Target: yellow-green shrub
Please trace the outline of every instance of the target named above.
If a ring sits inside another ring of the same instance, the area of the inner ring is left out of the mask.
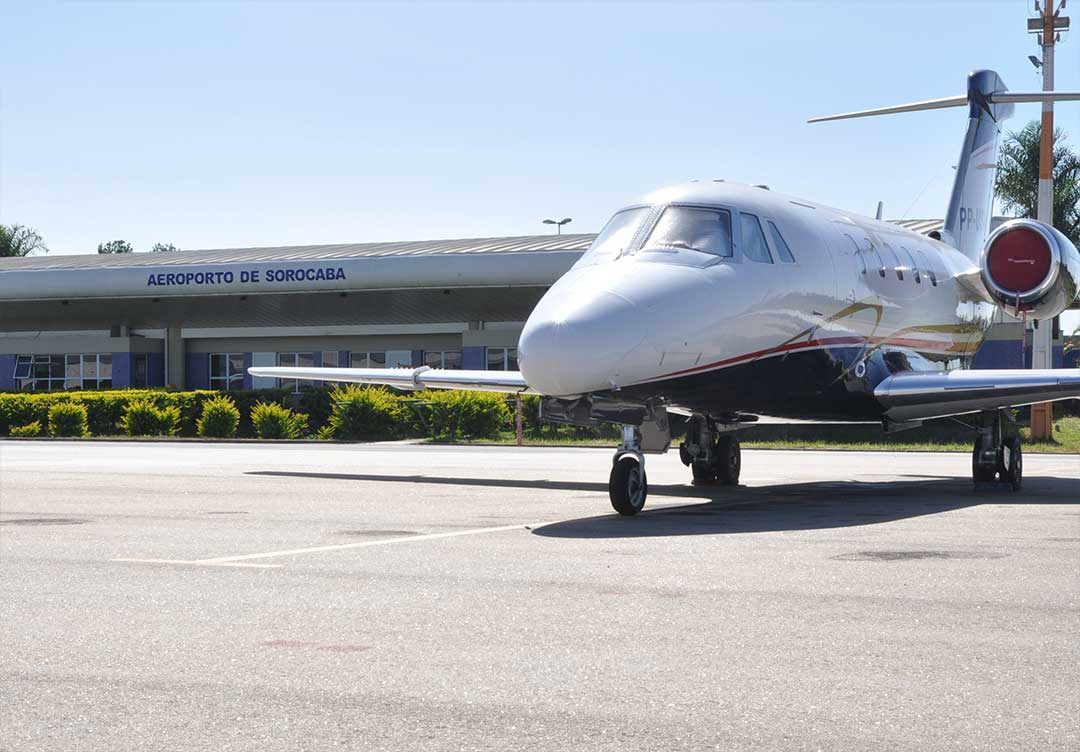
[[[174,435],[179,431],[181,416],[181,410],[176,404],[158,408],[150,399],[138,399],[130,402],[124,409],[120,419],[120,424],[125,433],[130,436],[165,436]]]
[[[50,435],[56,437],[83,437],[89,435],[86,406],[80,403],[68,401],[70,402],[59,402],[49,407],[48,412],[48,426]]]
[[[407,431],[410,417],[397,397],[384,388],[349,385],[335,388],[331,391],[331,399],[334,404],[327,426],[327,435],[337,440],[385,440],[401,435]]]
[[[258,403],[251,409],[251,420],[257,437],[263,439],[298,439],[307,425],[307,415],[297,413],[276,403]]]
[[[453,440],[464,438],[495,438],[503,428],[507,427],[512,415],[503,395],[494,393],[462,391],[438,391],[432,390],[419,394],[428,429],[432,438]]]
[[[36,420],[28,424],[21,426],[12,426],[9,434],[13,437],[36,437],[41,435],[43,428],[41,422]]]
[[[235,436],[240,419],[240,413],[231,397],[223,395],[203,402],[201,416],[197,422],[197,432],[199,436],[217,438],[231,438]]]

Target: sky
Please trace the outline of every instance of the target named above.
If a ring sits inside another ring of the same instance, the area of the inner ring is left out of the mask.
[[[365,2],[0,2],[0,223],[29,225],[40,231],[52,253],[93,253],[100,242],[123,238],[142,251],[161,241],[186,249],[520,235],[548,232],[541,219],[573,217],[567,232],[596,232],[615,209],[653,188],[685,180],[722,178],[754,183],[868,215],[883,201],[887,218],[938,218],[943,215],[967,115],[960,109],[811,125],[808,117],[963,93],[970,69],[993,67],[1013,90],[1038,90],[1042,80],[1026,56],[1040,53],[1025,24],[1034,6],[1024,0],[865,2]],[[1074,30],[1057,48],[1055,89],[1080,91],[1080,38]],[[1061,104],[1056,121],[1080,148],[1080,106]],[[1038,105],[1019,105],[1012,128],[1038,117]],[[1067,10],[1080,28],[1080,4]]]

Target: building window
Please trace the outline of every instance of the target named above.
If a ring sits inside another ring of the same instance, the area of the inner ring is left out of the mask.
[[[277,366],[284,367],[314,368],[314,358],[313,353],[277,353]],[[306,384],[306,380],[292,379],[278,379],[278,388],[287,388],[293,393],[300,393],[302,388]]]
[[[487,350],[487,370],[502,371],[518,371],[517,354],[517,348],[488,347]]]
[[[435,369],[443,369],[460,370],[462,367],[462,355],[461,351],[426,351],[424,355],[424,362],[426,366]]]
[[[386,368],[386,351],[373,351],[355,352],[350,352],[350,366],[353,368]]]
[[[375,351],[361,352],[355,351],[350,353],[350,366],[356,368],[412,368],[412,350],[391,350],[389,351]]]
[[[25,355],[17,356],[14,376],[20,389],[34,391],[49,391],[91,389],[107,389],[112,387],[112,353],[97,354],[47,355]]]
[[[240,353],[211,353],[210,358],[210,388],[224,391],[242,389],[244,380],[244,355]]]
[[[339,352],[335,350],[333,351],[321,351],[321,367],[338,367],[339,363]]]

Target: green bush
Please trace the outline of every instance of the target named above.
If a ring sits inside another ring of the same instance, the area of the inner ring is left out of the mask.
[[[499,431],[507,427],[513,415],[502,395],[483,392],[455,391],[428,391],[418,395],[423,401],[428,429],[432,438],[454,440],[464,438],[496,438]]]
[[[258,403],[251,409],[251,419],[257,437],[263,439],[295,439],[299,437],[307,426],[307,416],[293,411],[277,403]]]
[[[182,414],[180,407],[174,404],[163,407],[159,407],[152,401],[148,399],[137,399],[128,403],[124,409],[120,419],[120,425],[126,434],[130,436],[167,436],[174,435],[179,431]]]
[[[197,432],[199,436],[215,438],[233,438],[236,434],[240,419],[240,413],[233,399],[224,395],[203,401],[201,416],[197,422]]]
[[[57,392],[21,392],[0,394],[0,435],[6,435],[12,427],[25,425],[37,420],[46,426],[50,407],[58,403],[79,402],[85,406],[88,414],[88,428],[92,435],[109,435],[121,432],[120,421],[126,408],[131,401],[139,399],[152,401],[159,409],[174,406],[180,410],[180,431],[185,435],[195,435],[196,419],[201,412],[201,402],[217,395],[215,391],[201,390],[184,392],[146,389],[126,389],[120,390]]]
[[[410,421],[410,415],[397,397],[382,387],[362,387],[357,384],[333,388],[329,394],[334,406],[327,425],[329,435],[338,440],[383,440],[393,438],[406,432]]]
[[[48,426],[50,435],[56,437],[83,437],[89,434],[86,406],[78,402],[68,401],[54,404],[48,408]]]
[[[28,424],[21,426],[13,426],[10,430],[11,437],[36,437],[42,435],[42,426],[41,422],[36,420]]]

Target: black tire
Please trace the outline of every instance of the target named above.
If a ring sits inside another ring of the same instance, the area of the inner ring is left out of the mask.
[[[1021,444],[1019,437],[1013,437],[1005,442],[1005,448],[1007,451],[1002,453],[1008,455],[1008,463],[1000,473],[1002,482],[1008,483],[1013,491],[1019,491],[1022,486],[1023,474],[1023,462]]]
[[[696,462],[691,464],[691,467],[694,485],[711,485],[716,483],[717,477],[715,465]]]
[[[686,466],[691,466],[693,461],[690,455],[685,442],[679,444],[679,456],[682,463]]]
[[[633,455],[628,454],[619,457],[613,466],[609,479],[609,494],[612,506],[619,514],[627,516],[635,515],[643,509],[647,497],[648,489],[647,476],[641,462]]]
[[[721,438],[718,443],[718,450],[715,467],[717,480],[724,485],[738,485],[741,468],[741,448],[739,440],[733,436]]]
[[[973,482],[991,482],[995,480],[996,471],[993,465],[988,466],[979,463],[979,458],[982,450],[981,437],[976,437],[972,457],[972,474]]]

